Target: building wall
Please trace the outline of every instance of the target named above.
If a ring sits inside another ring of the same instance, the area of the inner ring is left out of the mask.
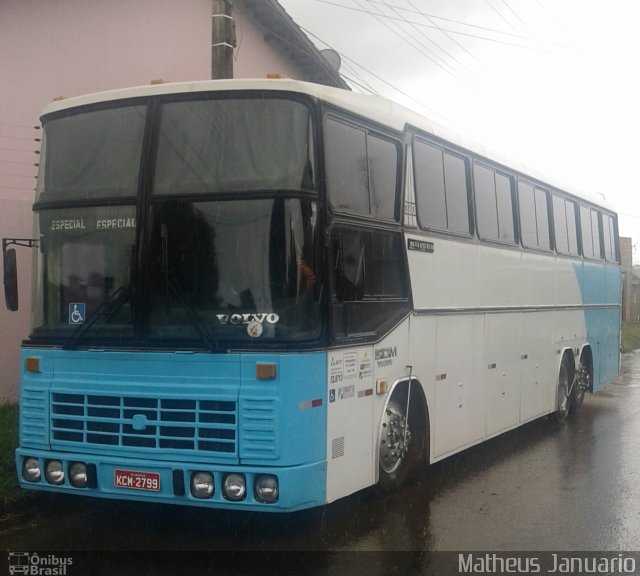
[[[18,0],[0,0],[0,91],[0,237],[31,237],[31,205],[33,201],[37,156],[34,152],[38,148],[36,127],[41,109],[56,96],[72,96],[98,91],[143,84],[156,79],[171,81],[202,80],[211,78],[211,0]],[[266,30],[246,15],[242,0],[233,3],[238,44],[234,54],[234,75],[241,78],[264,77],[268,72],[281,73],[293,78],[306,79],[305,73],[293,60],[265,40]],[[0,325],[3,331],[0,346],[0,399],[16,400],[18,387],[18,354],[20,341],[28,334],[30,301],[30,256],[28,248],[18,249],[20,276],[21,311],[11,314],[4,306],[4,292],[0,296]]]
[[[1,0],[0,5],[0,94],[0,237],[31,237],[33,193],[37,143],[32,140],[39,135],[35,129],[42,107],[57,96],[68,96],[146,83],[153,79],[182,80],[206,79],[210,77],[211,0],[109,0]],[[30,302],[30,250],[25,248],[17,248],[20,277],[20,311],[15,313],[8,312],[4,305],[4,290],[0,287],[0,325],[3,331],[0,346],[0,400],[17,400],[19,344],[28,335]]]
[[[288,58],[284,58],[281,52],[264,38],[267,31],[264,27],[254,21],[243,8],[243,2],[235,2],[233,14],[236,28],[236,37],[237,45],[234,51],[234,78],[263,78],[268,74],[282,74],[290,78],[305,79],[305,73],[294,61]]]

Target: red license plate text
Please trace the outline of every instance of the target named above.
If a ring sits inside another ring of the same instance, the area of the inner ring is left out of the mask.
[[[160,475],[157,473],[120,470],[115,470],[114,475],[114,486],[117,488],[121,488],[151,491],[160,491]]]

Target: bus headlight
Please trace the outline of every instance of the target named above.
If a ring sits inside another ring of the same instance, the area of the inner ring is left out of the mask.
[[[40,481],[41,477],[41,471],[40,464],[37,458],[29,457],[24,460],[23,464],[22,473],[23,477],[26,481],[35,483]]]
[[[46,463],[45,472],[45,478],[50,484],[59,485],[63,484],[65,475],[63,465],[61,461],[57,460],[50,460]]]
[[[255,496],[258,501],[265,503],[272,503],[278,500],[279,492],[279,486],[277,477],[272,475],[261,475],[257,477],[255,485]]]
[[[88,483],[87,467],[84,463],[74,462],[69,467],[69,481],[71,485],[77,488],[85,488]]]
[[[244,499],[246,495],[246,481],[243,474],[232,473],[225,476],[223,483],[223,492],[226,499],[233,501],[239,501]]]
[[[195,498],[202,499],[212,498],[214,491],[214,479],[212,474],[207,472],[194,472],[191,476],[190,487],[191,485],[191,493]]]

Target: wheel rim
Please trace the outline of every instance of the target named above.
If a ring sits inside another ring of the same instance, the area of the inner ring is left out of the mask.
[[[398,403],[393,399],[388,403],[383,416],[380,432],[380,447],[379,451],[380,465],[383,471],[388,474],[392,474],[398,470],[407,456],[409,446],[411,439],[411,434],[404,411]]]

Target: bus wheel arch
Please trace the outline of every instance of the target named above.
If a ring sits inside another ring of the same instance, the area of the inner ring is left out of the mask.
[[[408,379],[397,381],[389,392],[379,425],[377,444],[377,453],[378,481],[373,490],[380,496],[396,490],[402,486],[410,474],[423,472],[430,459],[429,444],[429,419],[428,410],[422,386],[416,378],[412,378],[410,387]]]

